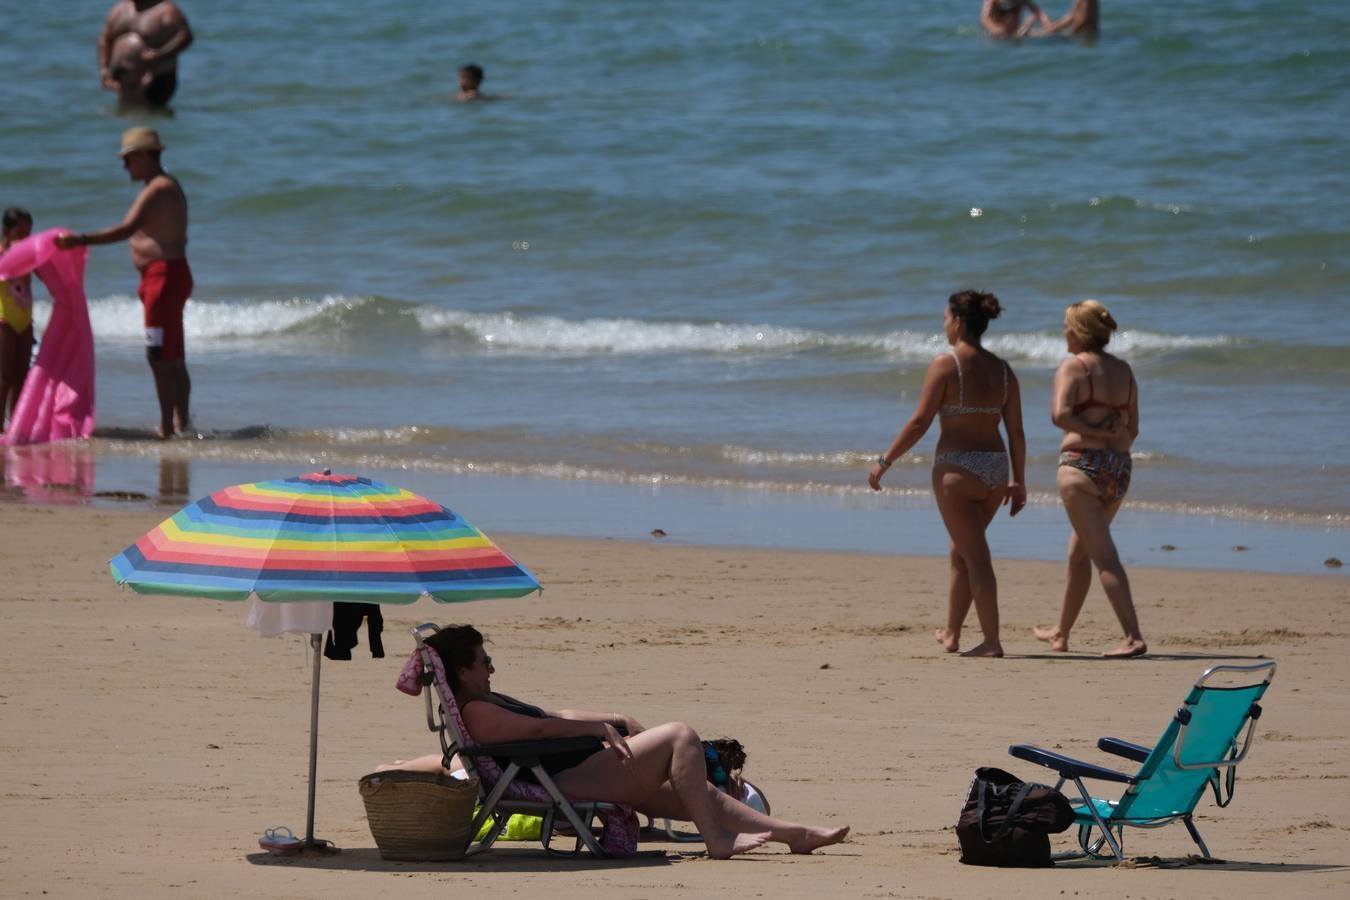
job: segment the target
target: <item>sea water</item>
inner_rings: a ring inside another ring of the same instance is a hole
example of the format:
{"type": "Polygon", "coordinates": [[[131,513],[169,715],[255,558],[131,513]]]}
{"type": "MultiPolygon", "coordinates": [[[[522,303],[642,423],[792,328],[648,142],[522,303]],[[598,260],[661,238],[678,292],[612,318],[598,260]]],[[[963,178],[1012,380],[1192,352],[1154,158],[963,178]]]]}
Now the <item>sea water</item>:
{"type": "MultiPolygon", "coordinates": [[[[822,544],[808,524],[823,503],[843,521],[902,522],[942,537],[926,491],[936,429],[887,475],[888,495],[871,497],[864,473],[912,411],[927,364],[941,349],[944,298],[964,286],[995,291],[1006,308],[985,343],[1011,363],[1022,384],[1032,510],[1053,534],[999,538],[1023,555],[1059,556],[1065,531],[1053,489],[1059,433],[1049,422],[1050,378],[1065,352],[1059,330],[1065,304],[1090,296],[1106,302],[1122,327],[1111,347],[1136,368],[1142,414],[1133,485],[1119,528],[1135,515],[1142,548],[1167,543],[1143,525],[1154,515],[1184,531],[1279,526],[1311,539],[1307,571],[1350,538],[1349,263],[1350,9],[1337,2],[1106,2],[1100,40],[989,41],[977,26],[978,3],[635,2],[405,3],[384,7],[302,1],[183,4],[197,38],[182,60],[172,116],[125,113],[98,86],[92,51],[103,11],[64,2],[7,7],[2,20],[25,52],[7,78],[0,128],[0,203],[28,206],[38,225],[87,231],[117,223],[136,193],[116,158],[120,131],[136,123],[156,126],[192,203],[190,256],[197,287],[185,317],[196,424],[207,439],[162,447],[139,438],[157,418],[132,270],[124,246],[91,249],[87,284],[97,345],[100,478],[154,479],[105,461],[183,457],[221,473],[237,463],[287,475],[315,461],[398,480],[396,472],[439,473],[447,485],[532,485],[513,492],[542,531],[605,532],[603,495],[625,496],[642,521],[709,495],[744,513],[743,542],[790,543],[782,523],[802,517],[801,547],[822,544]],[[484,66],[490,103],[454,104],[455,70],[470,60],[484,66]]],[[[885,545],[839,523],[836,543],[885,545]]]]}

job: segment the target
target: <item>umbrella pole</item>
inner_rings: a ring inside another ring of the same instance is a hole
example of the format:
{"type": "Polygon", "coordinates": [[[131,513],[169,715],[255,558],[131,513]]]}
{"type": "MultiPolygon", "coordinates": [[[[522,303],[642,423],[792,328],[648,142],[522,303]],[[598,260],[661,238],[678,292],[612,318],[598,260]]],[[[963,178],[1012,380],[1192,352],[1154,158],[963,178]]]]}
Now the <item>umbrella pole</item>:
{"type": "Polygon", "coordinates": [[[318,634],[310,634],[310,640],[314,654],[312,677],[310,735],[310,744],[307,815],[305,847],[315,847],[317,843],[314,837],[314,816],[316,792],[317,754],[317,735],[320,681],[320,669],[322,654],[322,636],[318,634]]]}

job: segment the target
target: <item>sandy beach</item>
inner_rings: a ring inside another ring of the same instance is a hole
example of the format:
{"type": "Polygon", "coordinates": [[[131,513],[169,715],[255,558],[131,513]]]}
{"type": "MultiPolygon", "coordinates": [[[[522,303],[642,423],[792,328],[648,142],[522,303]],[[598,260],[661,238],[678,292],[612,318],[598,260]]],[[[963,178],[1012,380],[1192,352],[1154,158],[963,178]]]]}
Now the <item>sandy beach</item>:
{"type": "Polygon", "coordinates": [[[130,511],[0,505],[0,596],[10,631],[0,694],[0,732],[5,761],[0,804],[0,893],[12,897],[362,897],[393,890],[401,897],[443,896],[446,890],[622,896],[967,896],[1080,894],[1207,897],[1344,895],[1350,885],[1343,807],[1350,777],[1343,579],[1135,568],[1135,595],[1153,655],[1140,661],[1105,661],[1093,656],[1117,637],[1104,599],[1095,587],[1069,655],[1051,655],[1029,633],[1056,611],[1061,572],[1055,563],[1000,563],[1005,660],[961,660],[941,654],[930,635],[942,616],[945,569],[941,559],[686,547],[663,544],[493,535],[546,585],[543,596],[445,607],[429,602],[386,609],[388,657],[323,665],[316,833],[343,848],[334,858],[271,859],[255,845],[264,827],[304,825],[309,679],[300,638],[261,639],[243,627],[245,605],[137,596],[112,585],[105,561],[166,515],[163,509],[130,511]],[[576,704],[628,712],[647,724],[686,719],[706,737],[735,736],[749,749],[748,776],[768,792],[776,813],[799,820],[852,825],[849,841],[807,858],[766,849],[726,863],[706,860],[699,845],[645,844],[638,858],[621,862],[548,860],[535,846],[507,844],[467,863],[407,864],[380,860],[355,785],[376,763],[436,750],[417,702],[392,687],[411,642],[406,628],[424,620],[473,622],[491,637],[499,689],[549,705],[576,704]],[[1181,826],[1127,835],[1125,868],[1071,862],[1049,872],[962,867],[951,830],[974,767],[997,764],[1033,781],[1045,776],[1005,753],[1010,743],[1031,742],[1111,765],[1092,745],[1103,734],[1152,744],[1193,679],[1209,664],[1264,659],[1280,663],[1231,807],[1201,801],[1199,827],[1221,865],[1187,862],[1193,847],[1181,826]]]}

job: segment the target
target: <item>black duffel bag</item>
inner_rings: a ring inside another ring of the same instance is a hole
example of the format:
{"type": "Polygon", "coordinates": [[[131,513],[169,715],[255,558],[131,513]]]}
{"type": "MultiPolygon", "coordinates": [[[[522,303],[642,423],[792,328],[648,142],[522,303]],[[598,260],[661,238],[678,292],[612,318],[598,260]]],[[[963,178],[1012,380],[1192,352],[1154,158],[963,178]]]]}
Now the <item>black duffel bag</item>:
{"type": "Polygon", "coordinates": [[[978,768],[955,829],[962,849],[960,861],[966,864],[1007,867],[1053,867],[1048,834],[1065,831],[1073,822],[1074,812],[1067,798],[1057,790],[1049,786],[1024,782],[1004,770],[990,767],[978,768]]]}

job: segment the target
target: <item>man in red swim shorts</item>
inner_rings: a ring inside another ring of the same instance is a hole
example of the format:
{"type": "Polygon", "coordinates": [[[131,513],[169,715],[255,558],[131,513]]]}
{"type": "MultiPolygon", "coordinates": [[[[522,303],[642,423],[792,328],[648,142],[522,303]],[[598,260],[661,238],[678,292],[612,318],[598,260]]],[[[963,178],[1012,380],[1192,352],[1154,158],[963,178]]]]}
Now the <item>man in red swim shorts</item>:
{"type": "Polygon", "coordinates": [[[142,273],[139,294],[143,304],[148,361],[154,377],[161,417],[157,434],[164,439],[190,429],[189,400],[191,386],[185,362],[183,311],[194,285],[186,257],[188,212],[186,196],[177,180],[163,170],[159,159],[164,148],[158,133],[147,127],[133,127],[124,133],[121,152],[124,167],[132,179],[145,185],[129,209],[121,224],[95,232],[62,235],[58,240],[60,247],[113,243],[128,239],[134,266],[142,273]]]}

